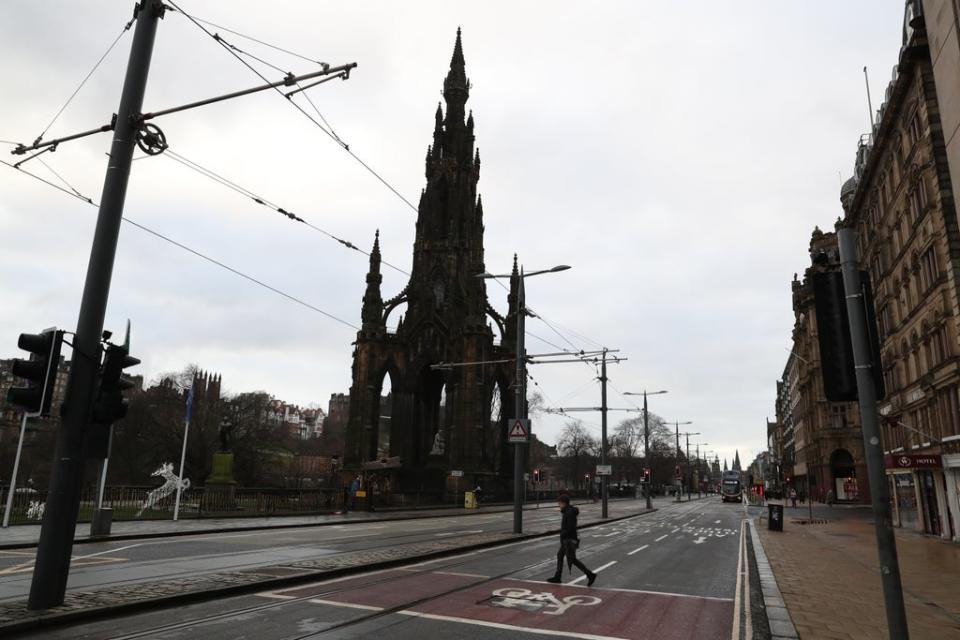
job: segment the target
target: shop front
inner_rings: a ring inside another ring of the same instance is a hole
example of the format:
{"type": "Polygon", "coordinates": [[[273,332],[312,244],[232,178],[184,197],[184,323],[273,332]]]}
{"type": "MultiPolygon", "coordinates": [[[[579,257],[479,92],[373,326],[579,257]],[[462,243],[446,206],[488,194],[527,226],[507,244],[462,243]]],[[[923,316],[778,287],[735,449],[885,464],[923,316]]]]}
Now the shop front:
{"type": "Polygon", "coordinates": [[[950,513],[946,500],[942,460],[940,454],[892,454],[885,457],[885,464],[890,484],[890,489],[894,518],[894,525],[931,535],[950,538],[952,526],[945,518],[950,513]]]}
{"type": "Polygon", "coordinates": [[[831,454],[830,467],[832,487],[830,487],[834,492],[835,500],[839,502],[857,502],[859,498],[859,491],[857,482],[855,462],[850,452],[845,449],[837,449],[831,454]]]}
{"type": "Polygon", "coordinates": [[[950,533],[953,541],[960,542],[960,454],[943,455],[943,461],[945,481],[947,497],[947,506],[950,516],[948,520],[952,529],[950,533]]]}

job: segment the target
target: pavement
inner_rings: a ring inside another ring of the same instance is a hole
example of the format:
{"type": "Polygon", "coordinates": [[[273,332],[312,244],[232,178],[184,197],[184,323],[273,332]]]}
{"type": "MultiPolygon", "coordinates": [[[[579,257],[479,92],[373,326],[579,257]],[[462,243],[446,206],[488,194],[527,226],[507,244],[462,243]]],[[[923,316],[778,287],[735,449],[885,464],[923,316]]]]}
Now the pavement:
{"type": "MultiPolygon", "coordinates": [[[[426,517],[397,521],[385,517],[378,522],[367,520],[322,527],[208,533],[171,537],[159,536],[130,543],[123,541],[90,542],[73,560],[65,605],[39,614],[27,611],[25,600],[32,572],[33,550],[0,550],[0,633],[92,614],[107,615],[131,608],[151,608],[225,596],[229,594],[376,569],[380,569],[463,551],[516,541],[518,537],[511,533],[513,513],[492,510],[464,516],[426,517]]],[[[535,535],[558,530],[559,520],[555,506],[525,512],[525,534],[535,535]]],[[[611,501],[611,517],[632,517],[645,511],[642,500],[611,501]]],[[[583,505],[582,525],[600,524],[600,504],[583,505]]]]}
{"type": "MultiPolygon", "coordinates": [[[[800,637],[830,640],[874,640],[888,637],[878,562],[872,512],[869,508],[829,507],[815,505],[814,524],[799,524],[809,516],[806,506],[785,509],[783,533],[768,531],[766,518],[759,519],[756,528],[789,615],[800,637]]],[[[916,640],[937,640],[960,639],[960,545],[896,529],[896,537],[910,637],[916,640]]]]}
{"type": "Polygon", "coordinates": [[[745,507],[709,499],[680,504],[657,500],[658,511],[600,523],[591,505],[582,509],[581,521],[594,523],[581,531],[580,559],[599,575],[594,587],[586,587],[584,574],[564,568],[562,585],[544,581],[555,571],[557,541],[554,537],[506,540],[494,547],[470,549],[444,557],[420,559],[392,566],[287,585],[267,585],[257,590],[179,605],[176,609],[154,607],[140,612],[35,631],[25,637],[53,640],[65,638],[131,638],[278,639],[390,637],[399,640],[431,638],[497,639],[539,635],[605,640],[753,639],[770,637],[762,609],[750,595],[759,591],[757,564],[749,561],[752,548],[745,507]]]}

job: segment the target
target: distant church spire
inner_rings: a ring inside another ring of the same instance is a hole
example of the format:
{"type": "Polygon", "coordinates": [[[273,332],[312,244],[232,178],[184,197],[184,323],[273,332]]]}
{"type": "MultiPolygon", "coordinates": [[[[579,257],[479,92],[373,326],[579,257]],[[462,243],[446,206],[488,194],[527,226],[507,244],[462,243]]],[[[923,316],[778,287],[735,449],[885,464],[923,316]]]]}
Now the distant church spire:
{"type": "Polygon", "coordinates": [[[736,450],[735,453],[735,459],[733,465],[733,470],[738,471],[742,471],[738,450],[736,450]]]}

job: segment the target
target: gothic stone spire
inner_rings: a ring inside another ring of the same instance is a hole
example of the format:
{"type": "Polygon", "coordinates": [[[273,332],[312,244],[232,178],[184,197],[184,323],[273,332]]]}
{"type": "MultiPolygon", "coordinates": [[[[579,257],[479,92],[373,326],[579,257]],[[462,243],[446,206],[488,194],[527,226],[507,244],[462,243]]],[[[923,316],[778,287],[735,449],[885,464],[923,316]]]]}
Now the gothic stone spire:
{"type": "Polygon", "coordinates": [[[383,302],[380,289],[382,278],[380,271],[381,257],[379,242],[379,229],[375,235],[375,241],[370,256],[370,264],[369,271],[366,277],[367,286],[363,301],[361,316],[362,320],[362,331],[376,331],[384,327],[383,316],[383,302]]]}

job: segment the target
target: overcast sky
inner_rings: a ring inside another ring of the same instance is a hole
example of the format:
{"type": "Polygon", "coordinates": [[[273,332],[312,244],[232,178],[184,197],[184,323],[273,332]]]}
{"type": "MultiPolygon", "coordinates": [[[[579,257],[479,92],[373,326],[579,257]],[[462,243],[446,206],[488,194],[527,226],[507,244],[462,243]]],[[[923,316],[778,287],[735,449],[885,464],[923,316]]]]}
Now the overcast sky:
{"type": "MultiPolygon", "coordinates": [[[[197,16],[330,64],[359,63],[348,82],[334,81],[309,91],[319,110],[351,149],[414,203],[424,185],[423,160],[458,24],[461,28],[481,159],[487,269],[505,272],[515,251],[528,270],[569,263],[574,269],[528,282],[528,305],[553,323],[565,339],[536,319],[527,328],[559,346],[619,348],[628,361],[610,368],[610,406],[628,407],[617,392],[668,389],[649,408],[669,420],[693,421],[700,440],[724,459],[739,449],[743,463],[765,447],[765,418],[774,414],[775,383],[784,366],[792,323],[790,280],[808,264],[807,247],[813,225],[830,228],[840,213],[839,186],[851,173],[857,139],[869,127],[862,68],[869,65],[877,107],[899,50],[903,0],[807,0],[791,2],[342,2],[181,0],[181,7],[197,16]]],[[[354,330],[233,275],[129,225],[123,225],[105,327],[120,332],[127,318],[133,323],[133,350],[147,379],[192,363],[220,373],[229,392],[264,390],[292,403],[325,405],[331,393],[348,391],[354,330]]],[[[333,233],[368,249],[379,227],[384,259],[409,270],[416,215],[407,206],[277,94],[266,93],[158,119],[172,149],[333,233]]],[[[358,325],[367,259],[165,158],[135,161],[125,215],[347,321],[358,325]]],[[[55,325],[73,330],[97,210],[0,165],[0,357],[14,357],[17,333],[55,325]]],[[[3,0],[0,5],[0,140],[32,141],[130,18],[133,1],[3,0]]],[[[159,27],[144,109],[151,111],[258,84],[260,80],[179,14],[169,12],[159,27]]],[[[115,112],[132,32],[125,36],[47,134],[48,139],[101,125],[115,112]]],[[[83,194],[99,200],[110,136],[103,134],[61,146],[43,159],[83,194]]],[[[572,364],[531,369],[550,406],[587,406],[600,404],[592,367],[572,364]]],[[[311,72],[315,65],[222,32],[234,44],[289,71],[311,72]]],[[[533,427],[545,441],[555,441],[565,419],[545,416],[533,427]]],[[[385,269],[384,298],[401,290],[407,276],[385,269]]],[[[505,311],[506,292],[490,285],[493,306],[505,311]]],[[[557,349],[529,338],[530,353],[557,349]]],[[[598,436],[601,416],[581,414],[598,436]]],[[[23,167],[57,180],[34,160],[23,167]]],[[[629,414],[611,413],[611,427],[629,414]]]]}

